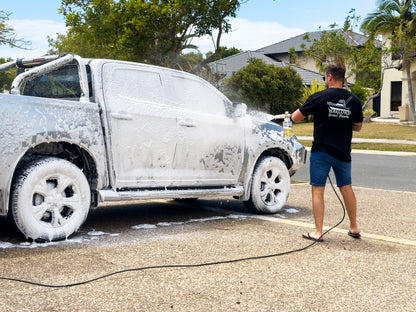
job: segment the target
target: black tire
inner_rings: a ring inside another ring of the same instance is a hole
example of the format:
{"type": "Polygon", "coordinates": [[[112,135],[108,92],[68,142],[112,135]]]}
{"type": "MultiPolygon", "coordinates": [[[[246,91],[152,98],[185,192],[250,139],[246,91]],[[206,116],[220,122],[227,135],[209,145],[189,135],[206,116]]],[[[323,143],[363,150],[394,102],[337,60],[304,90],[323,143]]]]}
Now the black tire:
{"type": "Polygon", "coordinates": [[[253,173],[250,199],[244,204],[250,209],[256,212],[265,213],[275,213],[279,211],[284,207],[290,192],[290,176],[287,168],[283,161],[276,157],[265,157],[259,161],[253,173]]]}
{"type": "Polygon", "coordinates": [[[36,160],[26,165],[18,175],[12,187],[11,200],[10,207],[12,216],[17,228],[28,238],[35,240],[39,240],[52,241],[66,238],[78,230],[87,217],[91,202],[91,196],[89,184],[83,172],[76,166],[68,161],[62,159],[51,157],[36,160]]]}

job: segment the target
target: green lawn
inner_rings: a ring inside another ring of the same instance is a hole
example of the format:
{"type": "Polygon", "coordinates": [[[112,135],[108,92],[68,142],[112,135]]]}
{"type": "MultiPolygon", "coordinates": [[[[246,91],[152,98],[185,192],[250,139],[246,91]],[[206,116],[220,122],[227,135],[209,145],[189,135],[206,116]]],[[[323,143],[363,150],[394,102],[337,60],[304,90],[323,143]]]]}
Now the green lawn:
{"type": "MultiPolygon", "coordinates": [[[[368,123],[364,123],[361,132],[354,132],[354,137],[359,138],[386,139],[407,140],[416,141],[416,127],[412,126],[389,123],[375,122],[368,123]]],[[[367,143],[361,143],[357,144],[353,144],[352,148],[355,149],[381,150],[382,151],[397,151],[416,152],[416,145],[398,144],[389,144],[367,143]]],[[[313,122],[301,122],[303,123],[293,124],[293,133],[298,136],[313,136],[313,122]]],[[[311,146],[311,141],[302,141],[300,142],[306,146],[311,146]]]]}

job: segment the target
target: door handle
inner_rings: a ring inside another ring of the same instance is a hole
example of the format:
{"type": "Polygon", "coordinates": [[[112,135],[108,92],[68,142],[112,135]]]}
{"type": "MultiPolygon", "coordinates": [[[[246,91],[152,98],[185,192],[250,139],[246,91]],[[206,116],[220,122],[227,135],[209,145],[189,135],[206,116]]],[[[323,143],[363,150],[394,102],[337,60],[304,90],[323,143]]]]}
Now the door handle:
{"type": "Polygon", "coordinates": [[[129,114],[117,113],[111,113],[111,117],[115,119],[122,120],[132,120],[133,118],[133,116],[129,114]]]}
{"type": "Polygon", "coordinates": [[[197,125],[195,121],[189,120],[181,120],[177,123],[181,126],[186,127],[196,127],[197,125]]]}

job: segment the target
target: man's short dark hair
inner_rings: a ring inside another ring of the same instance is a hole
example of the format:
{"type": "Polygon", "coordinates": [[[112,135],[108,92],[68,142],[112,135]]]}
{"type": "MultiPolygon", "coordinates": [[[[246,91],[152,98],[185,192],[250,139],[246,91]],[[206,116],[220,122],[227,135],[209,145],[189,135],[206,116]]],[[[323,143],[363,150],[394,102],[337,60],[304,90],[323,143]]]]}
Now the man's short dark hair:
{"type": "Polygon", "coordinates": [[[345,73],[346,71],[344,67],[339,63],[335,64],[328,65],[325,69],[325,72],[328,76],[329,74],[337,81],[344,81],[345,77],[345,73]]]}

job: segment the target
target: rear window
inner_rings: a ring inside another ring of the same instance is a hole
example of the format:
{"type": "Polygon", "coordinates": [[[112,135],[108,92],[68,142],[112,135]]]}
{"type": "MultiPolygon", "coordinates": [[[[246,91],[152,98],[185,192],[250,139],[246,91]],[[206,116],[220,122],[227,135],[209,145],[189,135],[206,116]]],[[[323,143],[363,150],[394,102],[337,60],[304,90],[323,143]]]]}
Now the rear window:
{"type": "MultiPolygon", "coordinates": [[[[81,90],[79,80],[78,69],[76,64],[70,64],[45,74],[28,80],[24,86],[23,95],[51,98],[72,99],[79,99],[81,96],[81,90]]],[[[91,85],[90,70],[87,66],[88,81],[90,88],[90,96],[92,96],[91,85]]]]}

